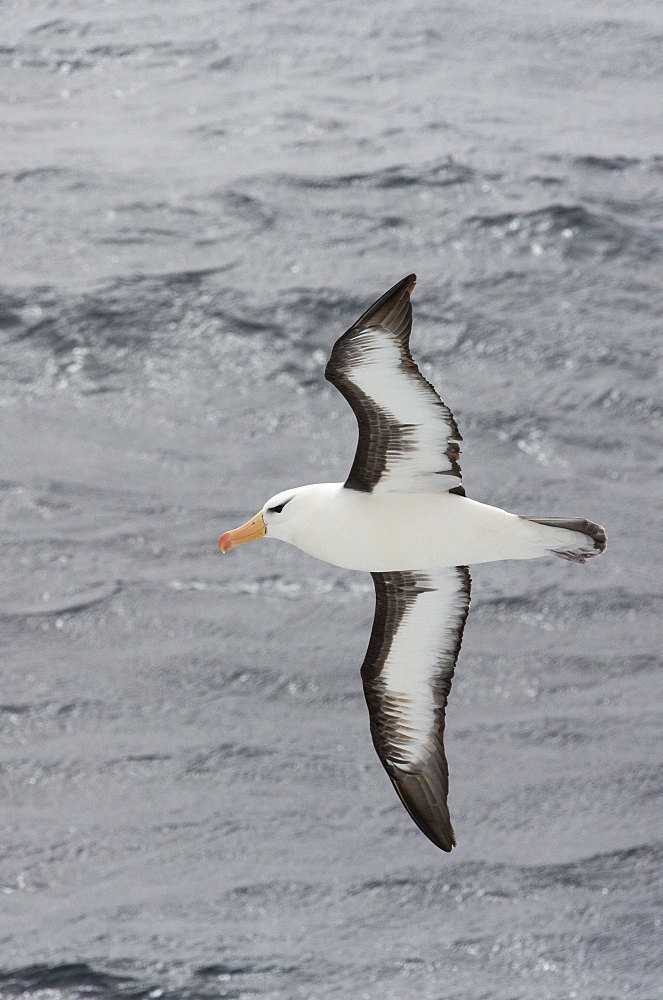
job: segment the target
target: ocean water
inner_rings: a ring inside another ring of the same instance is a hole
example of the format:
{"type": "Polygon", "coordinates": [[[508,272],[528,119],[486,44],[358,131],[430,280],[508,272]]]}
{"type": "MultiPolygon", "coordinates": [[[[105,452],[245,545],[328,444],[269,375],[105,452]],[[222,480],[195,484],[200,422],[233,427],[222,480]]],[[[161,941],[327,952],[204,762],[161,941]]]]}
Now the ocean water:
{"type": "Polygon", "coordinates": [[[265,998],[271,1000],[658,1000],[663,997],[660,509],[663,214],[662,19],[658,0],[499,4],[421,0],[366,3],[26,0],[3,3],[0,41],[0,487],[3,571],[0,598],[0,997],[29,1000],[265,998]],[[452,815],[459,843],[450,857],[435,849],[410,822],[373,752],[358,672],[374,614],[371,579],[321,564],[280,543],[264,542],[221,556],[215,540],[288,485],[344,479],[354,454],[355,418],[322,373],[332,343],[373,299],[410,271],[418,272],[412,351],[460,423],[467,495],[523,514],[584,515],[606,525],[607,555],[581,568],[555,559],[475,567],[472,607],[447,715],[452,815]]]}

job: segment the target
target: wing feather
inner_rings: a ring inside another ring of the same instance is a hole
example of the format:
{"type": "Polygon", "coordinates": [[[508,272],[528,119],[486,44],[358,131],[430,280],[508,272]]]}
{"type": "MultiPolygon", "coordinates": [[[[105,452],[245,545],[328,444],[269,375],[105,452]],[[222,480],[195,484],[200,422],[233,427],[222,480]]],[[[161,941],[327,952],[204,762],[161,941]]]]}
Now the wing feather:
{"type": "Polygon", "coordinates": [[[471,580],[467,567],[453,567],[423,572],[372,573],[376,594],[376,610],[370,641],[361,671],[374,746],[403,804],[416,824],[429,839],[443,850],[450,851],[456,842],[447,804],[448,786],[448,769],[443,740],[446,706],[469,605],[471,580]]]}
{"type": "Polygon", "coordinates": [[[345,397],[354,411],[359,427],[357,451],[345,488],[372,493],[375,489],[407,492],[443,489],[462,493],[459,443],[462,439],[453,415],[418,369],[409,349],[412,315],[410,296],[417,277],[411,274],[395,285],[373,304],[334,345],[325,375],[345,397]]]}

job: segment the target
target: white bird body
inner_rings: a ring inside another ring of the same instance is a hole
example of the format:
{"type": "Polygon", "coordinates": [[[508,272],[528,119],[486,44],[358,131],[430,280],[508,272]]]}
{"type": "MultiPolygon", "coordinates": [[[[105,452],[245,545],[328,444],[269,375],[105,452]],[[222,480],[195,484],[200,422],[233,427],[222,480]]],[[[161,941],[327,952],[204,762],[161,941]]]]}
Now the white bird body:
{"type": "Polygon", "coordinates": [[[334,345],[325,375],[349,402],[357,418],[359,433],[355,458],[346,482],[314,484],[283,491],[270,499],[253,519],[218,539],[222,551],[264,536],[286,541],[314,557],[340,567],[371,572],[376,591],[376,608],[372,631],[361,672],[374,745],[401,801],[424,834],[441,849],[449,852],[456,843],[447,803],[448,770],[443,741],[446,707],[470,601],[469,565],[507,559],[528,560],[552,553],[580,563],[603,552],[607,543],[603,528],[584,518],[519,516],[465,497],[459,460],[461,437],[452,412],[422,375],[410,354],[411,294],[416,278],[410,274],[376,301],[334,345]]]}
{"type": "Polygon", "coordinates": [[[304,486],[281,492],[265,504],[265,512],[288,498],[288,503],[278,517],[265,516],[266,535],[292,544],[311,556],[346,569],[374,572],[389,572],[451,567],[509,559],[530,559],[548,555],[552,549],[578,544],[578,533],[532,522],[502,509],[447,492],[421,493],[374,492],[367,493],[346,489],[343,483],[324,483],[304,486]]]}

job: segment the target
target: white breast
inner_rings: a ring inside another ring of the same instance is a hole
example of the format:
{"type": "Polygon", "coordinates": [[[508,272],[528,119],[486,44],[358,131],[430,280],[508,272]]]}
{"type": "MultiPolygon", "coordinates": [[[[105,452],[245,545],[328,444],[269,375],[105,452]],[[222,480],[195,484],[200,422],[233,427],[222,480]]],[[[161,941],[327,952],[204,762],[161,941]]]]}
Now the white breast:
{"type": "Polygon", "coordinates": [[[287,532],[277,535],[315,557],[344,568],[375,572],[388,572],[463,565],[505,559],[527,559],[545,554],[546,549],[537,526],[503,510],[453,494],[372,494],[346,489],[340,484],[317,484],[302,489],[307,491],[306,515],[289,525],[287,532]]]}

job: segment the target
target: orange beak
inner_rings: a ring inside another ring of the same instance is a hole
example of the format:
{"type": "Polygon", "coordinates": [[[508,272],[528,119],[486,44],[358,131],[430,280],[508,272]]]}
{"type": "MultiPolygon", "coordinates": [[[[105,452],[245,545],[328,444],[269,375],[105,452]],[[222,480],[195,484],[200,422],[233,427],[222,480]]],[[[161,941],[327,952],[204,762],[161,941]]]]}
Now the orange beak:
{"type": "Polygon", "coordinates": [[[262,537],[266,534],[266,528],[261,510],[257,515],[240,527],[222,534],[218,540],[218,547],[222,552],[226,552],[232,548],[249,541],[262,537]]]}

